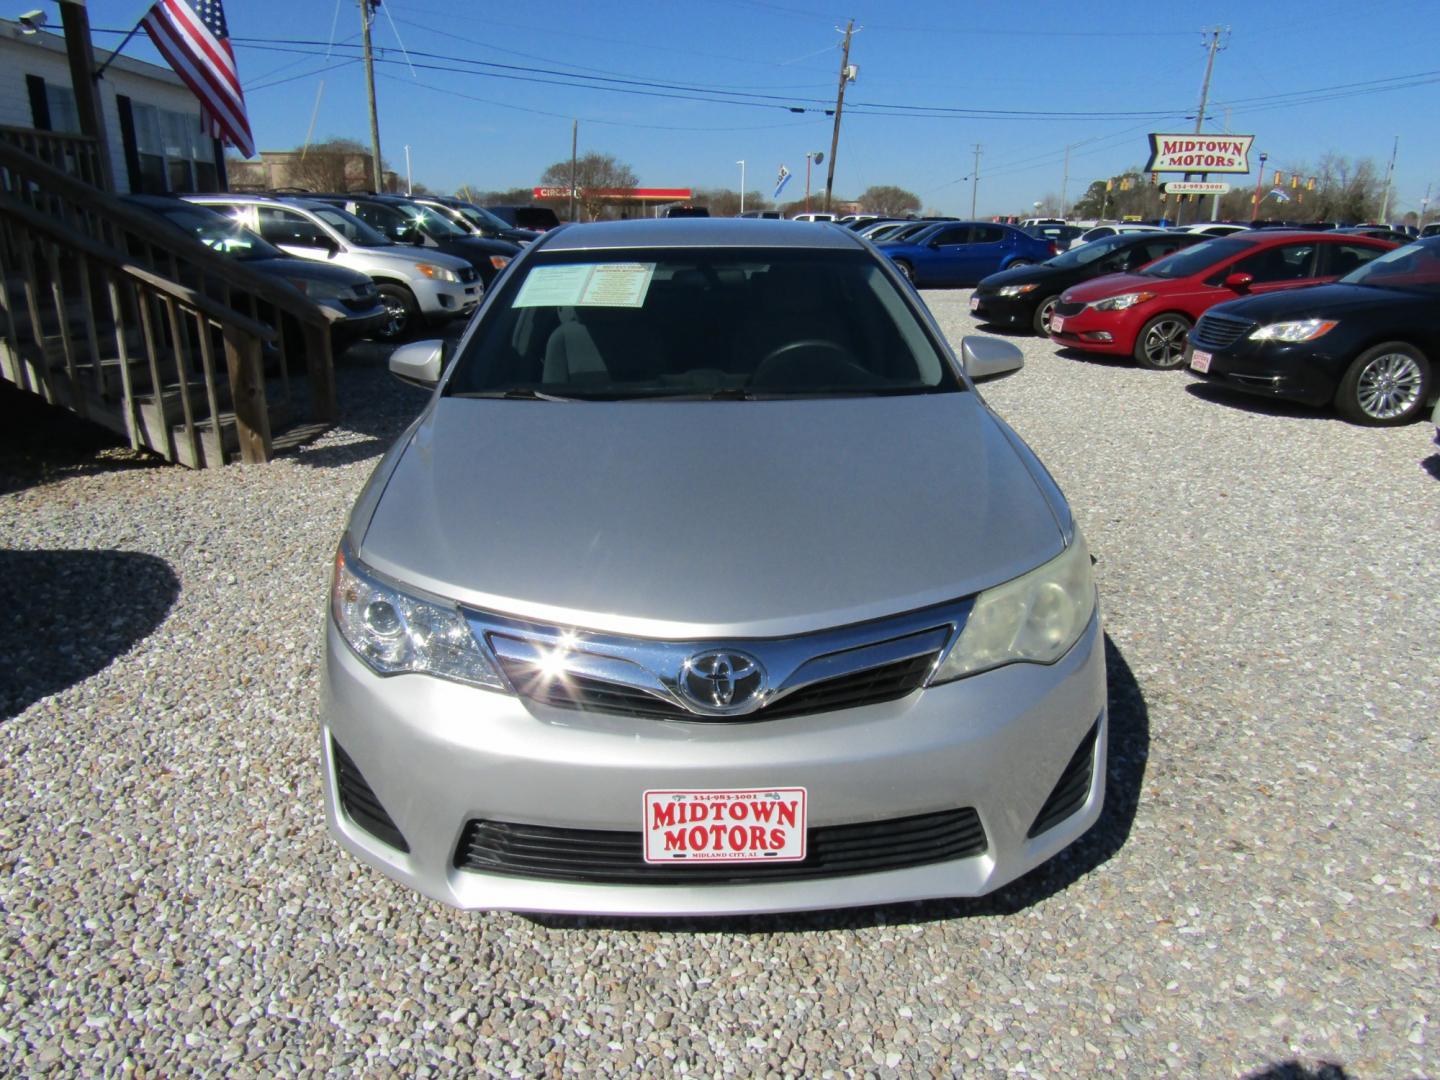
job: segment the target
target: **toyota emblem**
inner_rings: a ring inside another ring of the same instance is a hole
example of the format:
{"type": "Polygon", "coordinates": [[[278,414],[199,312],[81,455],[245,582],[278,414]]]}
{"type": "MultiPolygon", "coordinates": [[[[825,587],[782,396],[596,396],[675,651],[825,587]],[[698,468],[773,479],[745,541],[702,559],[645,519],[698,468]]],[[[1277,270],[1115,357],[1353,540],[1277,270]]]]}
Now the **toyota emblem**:
{"type": "Polygon", "coordinates": [[[764,667],[754,656],[735,650],[719,649],[698,653],[686,659],[679,682],[684,696],[701,712],[721,714],[741,714],[757,708],[763,699],[767,681],[764,667]]]}

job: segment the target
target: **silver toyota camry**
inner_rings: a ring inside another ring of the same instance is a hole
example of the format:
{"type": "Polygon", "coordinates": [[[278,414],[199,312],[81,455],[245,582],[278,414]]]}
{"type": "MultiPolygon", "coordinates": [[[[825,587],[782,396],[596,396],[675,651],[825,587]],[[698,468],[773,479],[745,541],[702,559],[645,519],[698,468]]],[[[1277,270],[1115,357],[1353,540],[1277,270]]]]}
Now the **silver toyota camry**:
{"type": "Polygon", "coordinates": [[[571,226],[544,234],[499,279],[451,356],[432,341],[397,350],[390,367],[401,378],[435,387],[428,406],[384,458],[356,503],[335,557],[321,702],[324,787],[330,828],[357,857],[434,899],[463,908],[634,914],[767,912],[985,894],[1059,853],[1097,821],[1103,798],[1107,727],[1102,633],[1089,553],[1064,498],[1033,452],[984,402],[974,384],[1019,369],[1020,353],[1006,342],[967,337],[957,358],[914,292],[870,245],[846,230],[789,222],[703,219],[571,226]]]}

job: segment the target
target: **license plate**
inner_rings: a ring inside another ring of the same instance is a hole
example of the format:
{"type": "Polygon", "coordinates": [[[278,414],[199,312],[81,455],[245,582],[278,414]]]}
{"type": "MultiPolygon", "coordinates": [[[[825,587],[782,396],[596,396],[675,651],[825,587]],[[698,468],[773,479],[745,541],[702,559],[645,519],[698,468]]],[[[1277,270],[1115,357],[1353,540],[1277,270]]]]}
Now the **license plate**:
{"type": "Polygon", "coordinates": [[[1208,352],[1199,350],[1194,350],[1190,362],[1190,367],[1195,370],[1204,373],[1209,371],[1211,363],[1213,359],[1213,355],[1208,352]]]}
{"type": "Polygon", "coordinates": [[[980,298],[972,296],[969,303],[971,312],[975,312],[979,310],[980,306],[980,298]]]}
{"type": "Polygon", "coordinates": [[[734,862],[799,861],[806,857],[806,788],[774,788],[751,790],[649,790],[643,796],[644,859],[648,863],[683,864],[718,861],[734,862]]]}
{"type": "Polygon", "coordinates": [[[1060,333],[1063,329],[1065,321],[1063,317],[1052,315],[1049,326],[1051,333],[1060,333]]]}

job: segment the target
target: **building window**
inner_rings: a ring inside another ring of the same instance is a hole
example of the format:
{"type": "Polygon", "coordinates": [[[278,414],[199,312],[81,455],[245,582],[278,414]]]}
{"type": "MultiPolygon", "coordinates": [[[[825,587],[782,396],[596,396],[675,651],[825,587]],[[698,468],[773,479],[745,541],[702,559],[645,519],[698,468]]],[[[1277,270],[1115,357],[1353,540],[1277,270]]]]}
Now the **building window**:
{"type": "Polygon", "coordinates": [[[156,106],[131,103],[137,156],[145,193],[214,191],[218,184],[212,138],[201,129],[198,116],[161,109],[156,106]]]}

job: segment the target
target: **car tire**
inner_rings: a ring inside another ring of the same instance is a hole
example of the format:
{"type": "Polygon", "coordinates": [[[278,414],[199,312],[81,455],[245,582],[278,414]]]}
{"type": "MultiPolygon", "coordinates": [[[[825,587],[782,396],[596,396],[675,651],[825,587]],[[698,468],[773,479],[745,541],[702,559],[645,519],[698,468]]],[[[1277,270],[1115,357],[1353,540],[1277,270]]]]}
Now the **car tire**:
{"type": "Polygon", "coordinates": [[[1190,321],[1182,315],[1175,313],[1164,313],[1149,320],[1141,329],[1136,339],[1133,351],[1134,358],[1140,366],[1153,370],[1172,370],[1182,367],[1184,363],[1186,337],[1191,327],[1190,321]]]}
{"type": "Polygon", "coordinates": [[[377,339],[385,341],[398,341],[415,328],[419,309],[413,293],[406,286],[393,283],[380,283],[377,288],[381,300],[391,318],[375,333],[377,339]]]}
{"type": "Polygon", "coordinates": [[[1049,324],[1054,308],[1059,301],[1059,294],[1054,294],[1042,299],[1037,306],[1032,321],[1032,328],[1035,334],[1044,338],[1049,338],[1049,324]]]}
{"type": "Polygon", "coordinates": [[[1005,268],[1007,270],[1035,265],[1034,261],[1026,258],[1018,258],[1009,263],[1005,268]]]}
{"type": "Polygon", "coordinates": [[[895,260],[894,263],[896,267],[905,279],[913,285],[915,281],[913,268],[907,261],[901,260],[895,260]]]}
{"type": "Polygon", "coordinates": [[[1349,366],[1337,389],[1335,405],[1338,412],[1353,423],[1368,426],[1394,426],[1410,422],[1422,412],[1431,391],[1431,367],[1423,352],[1411,345],[1400,342],[1386,342],[1366,350],[1349,366]]]}

